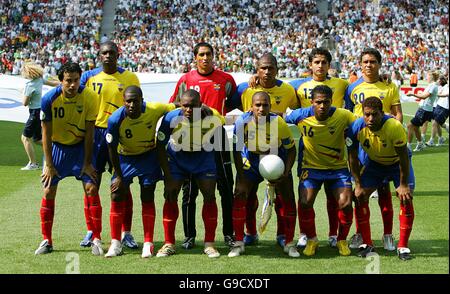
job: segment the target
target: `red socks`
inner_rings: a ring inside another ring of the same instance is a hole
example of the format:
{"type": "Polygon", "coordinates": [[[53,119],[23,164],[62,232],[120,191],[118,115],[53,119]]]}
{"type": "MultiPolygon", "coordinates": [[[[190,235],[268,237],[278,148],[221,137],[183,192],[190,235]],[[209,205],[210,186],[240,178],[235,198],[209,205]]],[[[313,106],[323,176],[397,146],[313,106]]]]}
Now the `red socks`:
{"type": "Polygon", "coordinates": [[[175,244],[175,232],[176,222],[179,215],[179,210],[177,201],[174,201],[170,202],[166,200],[164,203],[163,210],[163,223],[165,239],[165,244],[175,244]]]}
{"type": "Polygon", "coordinates": [[[244,223],[246,219],[246,200],[235,198],[233,202],[232,217],[233,223],[233,227],[235,234],[236,241],[243,241],[244,233],[244,223]]]}
{"type": "Polygon", "coordinates": [[[353,216],[353,210],[351,209],[346,210],[348,211],[342,210],[338,210],[339,228],[339,232],[337,236],[338,241],[342,240],[346,240],[347,237],[349,233],[350,228],[352,224],[353,216]]]}
{"type": "Polygon", "coordinates": [[[47,239],[50,245],[52,244],[52,228],[54,216],[55,202],[54,198],[53,200],[42,198],[40,212],[41,225],[41,229],[43,236],[43,240],[47,239]]]}
{"type": "Polygon", "coordinates": [[[314,208],[304,208],[299,205],[299,209],[301,217],[299,217],[300,221],[299,224],[301,233],[305,234],[309,240],[315,237],[316,237],[315,217],[315,213],[314,208]]]}
{"type": "Polygon", "coordinates": [[[93,225],[90,217],[89,208],[88,196],[85,193],[83,198],[84,202],[84,211],[85,219],[88,231],[93,231],[93,225]]]}
{"type": "Polygon", "coordinates": [[[129,190],[126,196],[126,197],[125,201],[123,201],[125,204],[124,218],[123,219],[122,230],[124,233],[124,231],[128,232],[131,231],[132,222],[133,210],[133,200],[132,195],[130,190],[129,190]]]}
{"type": "Polygon", "coordinates": [[[392,234],[393,222],[393,212],[392,199],[392,195],[390,191],[384,191],[384,189],[381,193],[381,188],[378,192],[379,196],[378,197],[378,203],[381,211],[384,229],[384,234],[392,234]]]}
{"type": "Polygon", "coordinates": [[[215,199],[213,201],[207,202],[204,201],[202,211],[202,216],[204,224],[205,230],[205,235],[204,242],[214,242],[215,238],[215,234],[217,226],[218,210],[217,205],[215,199]]]}
{"type": "Polygon", "coordinates": [[[292,242],[294,237],[295,231],[296,218],[297,212],[296,214],[295,200],[289,201],[287,201],[281,197],[280,198],[281,202],[281,206],[283,207],[282,211],[283,215],[279,216],[283,218],[283,227],[284,231],[285,232],[281,233],[285,235],[285,244],[288,244],[292,242]]]}
{"type": "Polygon", "coordinates": [[[122,227],[124,211],[125,203],[124,201],[118,202],[112,201],[111,203],[110,216],[111,238],[117,240],[121,241],[121,227],[122,227]]]}
{"type": "Polygon", "coordinates": [[[412,200],[405,203],[407,204],[400,203],[400,212],[399,216],[400,226],[400,234],[399,241],[397,247],[408,247],[408,242],[410,234],[411,233],[414,219],[414,210],[412,200]]]}
{"type": "Polygon", "coordinates": [[[366,202],[359,205],[360,206],[355,206],[355,215],[357,227],[358,227],[363,239],[363,243],[369,245],[369,246],[373,246],[372,239],[371,240],[370,219],[370,212],[368,204],[368,202],[366,202]]]}
{"type": "Polygon", "coordinates": [[[89,212],[93,234],[93,239],[97,238],[101,239],[100,235],[102,230],[102,208],[99,195],[95,195],[93,196],[88,196],[87,199],[89,208],[89,212]]]}
{"type": "Polygon", "coordinates": [[[142,218],[144,234],[144,242],[153,242],[154,233],[155,215],[156,214],[155,209],[155,205],[154,201],[150,202],[142,202],[142,218]]]}

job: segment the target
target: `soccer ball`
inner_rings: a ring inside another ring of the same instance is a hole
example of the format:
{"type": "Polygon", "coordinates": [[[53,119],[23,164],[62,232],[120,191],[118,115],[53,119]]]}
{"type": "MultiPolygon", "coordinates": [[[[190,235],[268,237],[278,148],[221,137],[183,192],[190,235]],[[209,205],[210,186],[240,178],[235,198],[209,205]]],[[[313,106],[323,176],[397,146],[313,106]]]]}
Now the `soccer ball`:
{"type": "Polygon", "coordinates": [[[271,181],[279,179],[284,172],[285,168],[284,162],[283,161],[279,156],[271,154],[265,156],[260,160],[259,165],[259,171],[262,177],[264,177],[266,180],[271,181]]]}

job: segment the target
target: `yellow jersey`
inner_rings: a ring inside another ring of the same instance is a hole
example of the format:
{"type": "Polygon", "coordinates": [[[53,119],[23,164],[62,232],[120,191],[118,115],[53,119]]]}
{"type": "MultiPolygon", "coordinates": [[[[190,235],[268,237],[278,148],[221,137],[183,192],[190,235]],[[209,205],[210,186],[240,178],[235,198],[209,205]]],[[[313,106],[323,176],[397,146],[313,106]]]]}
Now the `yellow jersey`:
{"type": "Polygon", "coordinates": [[[108,74],[104,72],[102,68],[97,68],[83,73],[80,81],[81,85],[92,89],[95,93],[99,102],[99,110],[95,125],[96,127],[107,128],[107,121],[111,114],[123,105],[123,91],[130,85],[140,86],[139,80],[135,74],[129,71],[119,67],[117,71],[113,74],[108,74]]]}
{"type": "Polygon", "coordinates": [[[250,110],[252,105],[252,96],[257,92],[266,92],[270,97],[271,108],[271,112],[281,113],[285,113],[288,107],[292,109],[295,109],[300,107],[294,88],[289,84],[278,79],[275,86],[271,88],[264,88],[259,85],[254,88],[250,88],[247,82],[240,84],[237,89],[233,97],[233,105],[238,108],[241,108],[245,112],[250,110]]]}
{"type": "Polygon", "coordinates": [[[394,147],[402,147],[407,143],[407,139],[405,130],[400,122],[391,116],[385,114],[382,120],[382,125],[381,129],[375,132],[371,131],[366,125],[362,117],[357,119],[349,128],[346,143],[349,149],[361,147],[371,160],[383,165],[391,165],[400,161],[397,153],[394,147]]]}
{"type": "Polygon", "coordinates": [[[256,123],[252,112],[248,111],[241,116],[234,124],[233,137],[234,151],[242,151],[244,147],[250,152],[258,154],[268,154],[266,153],[276,154],[276,152],[268,152],[272,150],[273,151],[278,150],[278,148],[283,148],[287,150],[294,146],[294,142],[292,134],[286,122],[279,116],[271,112],[266,122],[260,123],[256,123]]]}
{"type": "Polygon", "coordinates": [[[220,148],[220,146],[214,146],[214,144],[219,144],[221,140],[213,141],[214,137],[219,134],[215,130],[225,124],[225,119],[218,111],[213,108],[210,108],[213,114],[191,122],[185,117],[184,117],[182,109],[176,109],[166,114],[161,123],[157,137],[157,141],[165,145],[168,143],[173,151],[185,151],[189,152],[200,151],[213,151],[215,147],[220,148]]]}
{"type": "Polygon", "coordinates": [[[353,112],[356,116],[361,117],[363,116],[363,112],[361,103],[367,98],[372,96],[377,97],[382,100],[383,108],[383,112],[387,114],[391,114],[391,107],[400,104],[400,99],[399,92],[397,86],[393,83],[386,84],[385,82],[379,81],[375,83],[370,83],[364,82],[363,78],[361,78],[348,86],[345,96],[345,108],[353,112]]]}
{"type": "Polygon", "coordinates": [[[327,77],[327,79],[323,81],[315,81],[312,77],[305,79],[301,80],[296,92],[300,102],[302,108],[306,108],[312,105],[312,90],[317,86],[321,85],[325,85],[331,88],[333,92],[332,101],[332,106],[339,108],[344,108],[344,100],[345,92],[349,84],[347,81],[339,78],[331,77],[327,77]]]}
{"type": "Polygon", "coordinates": [[[158,120],[166,113],[175,109],[175,104],[166,104],[151,102],[144,102],[142,105],[142,113],[138,118],[133,119],[126,115],[126,108],[123,106],[113,113],[108,120],[108,129],[106,137],[108,144],[112,144],[117,147],[118,153],[124,155],[138,155],[154,149],[156,146],[156,129],[158,120]]]}
{"type": "Polygon", "coordinates": [[[95,94],[91,89],[80,86],[77,95],[71,98],[68,98],[64,96],[61,86],[57,86],[45,94],[42,99],[41,108],[41,120],[47,122],[52,121],[52,141],[62,144],[69,145],[73,145],[79,143],[84,140],[86,129],[86,121],[95,121],[98,113],[98,106],[95,94]]]}
{"type": "Polygon", "coordinates": [[[334,170],[347,168],[347,162],[345,146],[345,139],[344,132],[356,118],[350,111],[340,108],[330,107],[329,116],[325,121],[318,121],[314,115],[313,105],[312,107],[297,109],[290,113],[285,119],[287,123],[291,123],[297,125],[302,135],[300,139],[300,151],[299,160],[302,160],[301,164],[302,168],[309,168],[325,170],[331,169],[334,170]]]}

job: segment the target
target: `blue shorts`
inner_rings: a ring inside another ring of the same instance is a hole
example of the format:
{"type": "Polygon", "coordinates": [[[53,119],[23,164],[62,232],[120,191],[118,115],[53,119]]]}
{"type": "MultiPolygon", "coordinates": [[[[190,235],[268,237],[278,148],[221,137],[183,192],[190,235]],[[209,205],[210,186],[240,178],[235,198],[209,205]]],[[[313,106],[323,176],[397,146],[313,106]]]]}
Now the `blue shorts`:
{"type": "Polygon", "coordinates": [[[103,128],[95,127],[94,139],[93,160],[93,164],[99,174],[105,172],[106,163],[112,166],[110,162],[108,148],[106,140],[107,129],[103,128]]]}
{"type": "Polygon", "coordinates": [[[328,188],[332,189],[343,188],[350,188],[352,187],[350,171],[347,168],[335,170],[324,170],[308,168],[304,168],[299,178],[299,188],[312,189],[321,189],[322,184],[326,184],[328,188]]]}
{"type": "Polygon", "coordinates": [[[74,145],[65,145],[53,142],[52,147],[52,155],[53,163],[57,171],[58,171],[59,177],[54,177],[51,182],[51,186],[57,185],[59,181],[66,177],[75,176],[77,180],[80,180],[85,183],[93,183],[93,180],[88,176],[84,174],[80,176],[81,171],[83,166],[84,158],[84,141],[74,145]]]}
{"type": "MultiPolygon", "coordinates": [[[[133,182],[133,178],[137,176],[139,180],[140,185],[147,186],[153,185],[157,182],[162,179],[162,174],[160,166],[158,161],[157,154],[156,150],[153,150],[137,155],[119,155],[120,166],[122,171],[123,177],[123,182],[128,186],[133,182]]],[[[112,180],[116,179],[116,174],[113,174],[112,180]]]]}
{"type": "Polygon", "coordinates": [[[192,152],[182,151],[174,151],[169,145],[167,149],[169,164],[170,171],[172,176],[175,180],[183,180],[191,176],[197,179],[216,179],[217,173],[215,161],[215,151],[196,151],[192,152]]]}
{"type": "MultiPolygon", "coordinates": [[[[359,149],[358,156],[360,162],[362,166],[366,165],[370,160],[370,159],[367,154],[364,150],[361,145],[359,145],[359,149]]],[[[408,155],[411,165],[411,161],[412,153],[411,149],[407,148],[408,155]]],[[[385,179],[382,184],[385,185],[389,183],[389,179],[385,179]]],[[[412,172],[413,174],[413,170],[410,170],[410,174],[412,172]]],[[[353,181],[353,176],[352,179],[353,181]]]]}
{"type": "MultiPolygon", "coordinates": [[[[361,186],[364,188],[373,188],[377,187],[381,184],[386,182],[393,181],[396,189],[400,184],[400,170],[399,163],[394,164],[386,166],[378,163],[369,159],[364,165],[361,171],[361,186]]],[[[409,188],[413,190],[415,189],[415,180],[414,171],[411,162],[411,157],[409,157],[410,166],[408,181],[409,188]]]]}
{"type": "MultiPolygon", "coordinates": [[[[259,183],[265,180],[264,179],[259,172],[259,163],[262,156],[259,154],[249,151],[246,147],[241,151],[241,155],[243,160],[243,175],[252,182],[259,183]]],[[[278,156],[285,161],[287,153],[284,148],[278,148],[278,156]]]]}
{"type": "Polygon", "coordinates": [[[42,139],[41,126],[40,113],[41,109],[29,109],[29,117],[26,123],[23,131],[23,135],[28,138],[32,138],[34,142],[39,141],[42,139]]]}
{"type": "Polygon", "coordinates": [[[434,109],[433,114],[433,118],[439,125],[443,125],[449,116],[449,109],[447,109],[439,105],[437,105],[434,109]]]}
{"type": "Polygon", "coordinates": [[[421,127],[426,121],[431,121],[432,118],[433,120],[433,112],[431,111],[425,111],[424,109],[420,108],[419,108],[416,113],[414,117],[412,118],[410,122],[415,126],[421,127]]]}

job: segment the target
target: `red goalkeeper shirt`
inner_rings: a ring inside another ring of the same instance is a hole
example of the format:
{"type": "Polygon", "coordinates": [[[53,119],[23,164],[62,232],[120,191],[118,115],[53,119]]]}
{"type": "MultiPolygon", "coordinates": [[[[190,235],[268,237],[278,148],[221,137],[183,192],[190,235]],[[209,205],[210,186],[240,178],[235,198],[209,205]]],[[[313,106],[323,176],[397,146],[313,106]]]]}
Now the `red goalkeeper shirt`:
{"type": "Polygon", "coordinates": [[[221,115],[225,115],[227,111],[225,104],[226,99],[232,96],[236,89],[236,83],[231,75],[215,68],[213,72],[207,75],[202,75],[196,70],[192,70],[181,77],[176,86],[176,88],[169,102],[178,102],[185,91],[189,89],[193,89],[200,93],[201,102],[217,110],[221,115]]]}

